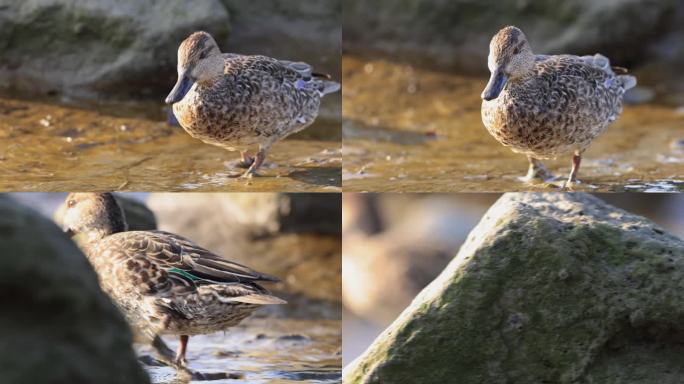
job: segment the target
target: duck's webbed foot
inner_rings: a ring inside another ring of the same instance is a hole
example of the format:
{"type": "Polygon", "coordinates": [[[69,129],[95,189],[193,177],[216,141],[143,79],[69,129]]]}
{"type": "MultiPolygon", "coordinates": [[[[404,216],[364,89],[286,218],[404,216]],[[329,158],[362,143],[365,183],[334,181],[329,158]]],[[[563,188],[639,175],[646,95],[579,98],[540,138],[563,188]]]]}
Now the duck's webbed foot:
{"type": "Polygon", "coordinates": [[[159,361],[169,366],[174,367],[178,371],[190,375],[192,374],[192,371],[188,368],[183,355],[182,363],[179,359],[177,355],[167,345],[159,335],[155,335],[153,339],[151,344],[158,356],[159,361]]]}
{"type": "Polygon", "coordinates": [[[528,156],[529,166],[526,176],[518,178],[521,181],[527,183],[544,182],[548,182],[554,180],[555,178],[546,168],[541,161],[533,157],[528,156]]]}
{"type": "Polygon", "coordinates": [[[245,151],[240,153],[241,154],[241,158],[239,162],[237,162],[236,166],[240,168],[247,169],[251,167],[255,160],[256,159],[247,152],[245,151]]]}
{"type": "Polygon", "coordinates": [[[243,379],[244,375],[241,373],[215,372],[209,373],[204,373],[192,370],[187,366],[187,362],[185,355],[189,338],[187,335],[181,335],[178,353],[174,353],[167,345],[159,335],[155,335],[152,341],[152,346],[155,350],[158,356],[159,362],[167,366],[175,368],[179,376],[193,380],[201,381],[208,380],[235,379],[243,379]]]}
{"type": "Polygon", "coordinates": [[[260,147],[259,151],[258,151],[252,164],[242,176],[244,178],[251,178],[255,176],[258,176],[257,171],[262,165],[265,159],[268,147],[260,147]]]}

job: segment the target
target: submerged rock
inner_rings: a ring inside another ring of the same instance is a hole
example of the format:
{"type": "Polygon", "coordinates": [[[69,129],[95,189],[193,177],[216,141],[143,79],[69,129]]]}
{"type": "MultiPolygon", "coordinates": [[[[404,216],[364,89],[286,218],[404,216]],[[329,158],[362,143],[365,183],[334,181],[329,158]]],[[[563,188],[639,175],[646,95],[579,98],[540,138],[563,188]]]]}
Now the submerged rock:
{"type": "Polygon", "coordinates": [[[540,383],[675,383],[684,357],[684,298],[682,292],[684,277],[684,241],[665,232],[646,219],[618,209],[593,196],[582,194],[539,193],[523,194],[511,193],[505,195],[489,210],[449,265],[378,338],[366,352],[345,369],[344,380],[350,383],[540,383]]]}
{"type": "Polygon", "coordinates": [[[37,213],[6,197],[0,196],[0,246],[4,253],[0,260],[0,279],[3,293],[0,298],[4,314],[0,318],[0,368],[3,383],[149,383],[148,378],[137,362],[132,347],[132,336],[124,319],[110,300],[99,288],[96,275],[85,257],[60,229],[37,213]]]}

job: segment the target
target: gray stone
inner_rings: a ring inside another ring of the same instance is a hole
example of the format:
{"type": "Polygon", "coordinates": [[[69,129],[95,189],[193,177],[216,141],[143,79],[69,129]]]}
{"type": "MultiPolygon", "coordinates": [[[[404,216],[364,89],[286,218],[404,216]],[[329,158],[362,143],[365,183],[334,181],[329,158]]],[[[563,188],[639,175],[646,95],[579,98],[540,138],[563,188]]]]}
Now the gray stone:
{"type": "Polygon", "coordinates": [[[684,361],[684,295],[684,241],[665,232],[646,219],[620,210],[591,195],[570,193],[526,194],[511,193],[503,196],[485,215],[450,264],[377,339],[366,352],[344,370],[344,381],[351,383],[572,383],[676,383],[681,381],[681,368],[684,361]]]}
{"type": "Polygon", "coordinates": [[[0,246],[3,255],[0,259],[0,280],[3,286],[0,298],[4,314],[0,318],[0,370],[3,382],[14,383],[149,383],[148,378],[138,363],[132,348],[132,335],[124,319],[112,302],[99,288],[96,275],[85,257],[57,226],[37,213],[6,197],[0,196],[0,246]]]}
{"type": "Polygon", "coordinates": [[[84,97],[100,95],[115,96],[140,96],[167,93],[175,82],[176,53],[179,43],[193,31],[202,29],[212,33],[219,42],[227,38],[229,27],[228,12],[218,0],[191,2],[180,0],[155,1],[151,0],[1,0],[0,8],[0,87],[33,93],[55,92],[84,97]]]}

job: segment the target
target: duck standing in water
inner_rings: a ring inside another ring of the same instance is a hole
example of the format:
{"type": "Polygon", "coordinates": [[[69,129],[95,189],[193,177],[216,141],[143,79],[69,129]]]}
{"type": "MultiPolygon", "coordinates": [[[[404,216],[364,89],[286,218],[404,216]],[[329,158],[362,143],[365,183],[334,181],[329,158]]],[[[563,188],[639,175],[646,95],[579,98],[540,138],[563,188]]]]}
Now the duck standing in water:
{"type": "Polygon", "coordinates": [[[534,55],[521,29],[509,25],[499,31],[491,40],[488,61],[491,77],[481,96],[483,100],[481,111],[484,125],[495,139],[515,152],[527,155],[530,165],[525,181],[537,179],[547,180],[552,178],[540,161],[572,152],[572,170],[564,186],[571,186],[576,183],[582,154],[596,137],[605,131],[609,123],[615,121],[622,111],[622,101],[625,91],[637,85],[635,77],[627,75],[625,69],[611,66],[607,58],[599,54],[592,56],[554,55],[534,55]]]}
{"type": "Polygon", "coordinates": [[[149,338],[162,359],[167,363],[183,370],[187,370],[185,354],[189,336],[221,331],[236,325],[262,305],[286,303],[256,283],[260,281],[274,282],[278,279],[222,258],[178,235],[161,231],[128,231],[123,211],[111,193],[72,193],[66,198],[67,209],[64,215],[64,230],[71,235],[84,234],[86,243],[86,254],[98,275],[101,286],[121,309],[133,327],[149,338]],[[180,335],[180,346],[175,357],[159,336],[163,334],[180,335]]]}
{"type": "Polygon", "coordinates": [[[314,73],[311,66],[305,63],[279,60],[264,56],[252,56],[222,53],[212,36],[205,32],[195,32],[183,41],[178,50],[178,81],[166,99],[166,104],[173,104],[173,112],[181,126],[193,137],[208,143],[241,153],[240,166],[248,169],[241,176],[248,177],[253,176],[262,164],[269,148],[273,143],[305,128],[313,123],[318,114],[321,99],[324,95],[338,91],[341,87],[338,83],[328,80],[329,76],[314,73]],[[258,148],[255,156],[249,155],[249,149],[258,148]]]}

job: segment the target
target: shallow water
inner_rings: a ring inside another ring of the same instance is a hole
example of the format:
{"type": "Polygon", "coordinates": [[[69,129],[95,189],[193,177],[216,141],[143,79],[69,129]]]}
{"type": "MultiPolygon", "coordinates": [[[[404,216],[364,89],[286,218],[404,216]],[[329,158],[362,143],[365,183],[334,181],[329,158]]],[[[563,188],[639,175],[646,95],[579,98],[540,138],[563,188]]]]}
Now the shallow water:
{"type": "MultiPolygon", "coordinates": [[[[347,55],[343,59],[343,152],[344,160],[342,179],[345,191],[421,191],[425,192],[452,191],[500,192],[509,191],[552,191],[560,188],[549,183],[532,185],[520,183],[517,178],[527,172],[527,159],[512,152],[494,140],[482,125],[480,114],[480,94],[488,79],[435,72],[380,60],[366,60],[347,55]]],[[[580,191],[676,192],[684,190],[684,112],[680,109],[652,104],[626,105],[623,115],[609,127],[607,132],[596,140],[584,156],[579,176],[582,183],[572,189],[580,191]]],[[[567,177],[570,170],[570,156],[544,162],[556,176],[567,177]]]]}
{"type": "MultiPolygon", "coordinates": [[[[188,344],[187,359],[191,369],[203,373],[241,373],[243,377],[239,379],[225,379],[205,381],[191,381],[198,383],[210,382],[215,383],[341,383],[341,321],[334,320],[250,319],[224,333],[191,337],[188,344]]],[[[179,384],[188,382],[176,376],[175,371],[169,367],[148,365],[146,368],[154,384],[179,384]]],[[[150,347],[140,345],[136,348],[142,357],[151,353],[150,347]]],[[[174,337],[164,337],[169,346],[175,349],[178,343],[174,337]]]]}
{"type": "Polygon", "coordinates": [[[341,171],[339,98],[334,96],[325,101],[321,115],[315,124],[300,133],[273,145],[260,172],[262,176],[251,179],[240,179],[227,177],[233,170],[225,164],[237,160],[240,154],[205,144],[192,138],[180,128],[166,123],[166,113],[160,103],[144,102],[112,103],[101,104],[55,100],[28,100],[0,97],[0,166],[2,170],[0,189],[20,191],[65,191],[72,190],[115,191],[119,190],[144,191],[339,191],[341,186],[341,171]]]}

